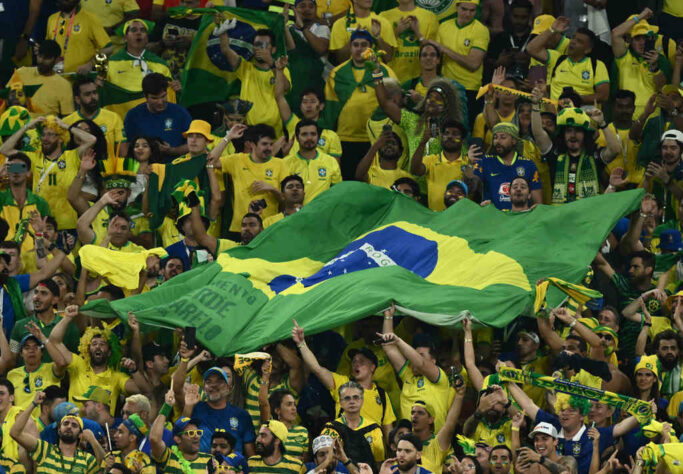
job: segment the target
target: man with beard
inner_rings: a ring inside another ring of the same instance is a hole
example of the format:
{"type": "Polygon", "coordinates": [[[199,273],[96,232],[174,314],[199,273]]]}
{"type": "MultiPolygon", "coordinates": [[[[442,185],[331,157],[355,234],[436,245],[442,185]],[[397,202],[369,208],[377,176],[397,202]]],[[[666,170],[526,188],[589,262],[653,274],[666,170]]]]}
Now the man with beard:
{"type": "MultiPolygon", "coordinates": [[[[552,415],[539,408],[516,384],[507,384],[510,393],[521,408],[536,424],[546,422],[560,429],[558,451],[562,456],[573,456],[577,461],[579,473],[588,473],[592,458],[594,445],[593,441],[588,435],[589,429],[583,422],[590,410],[590,400],[573,395],[558,394],[555,406],[556,415],[552,415]]],[[[600,454],[608,447],[616,443],[619,438],[638,426],[638,420],[633,416],[629,416],[616,424],[605,428],[597,428],[600,433],[599,442],[599,448],[600,454]]]]}
{"type": "MultiPolygon", "coordinates": [[[[22,352],[21,346],[26,337],[30,335],[29,328],[35,324],[44,336],[46,340],[54,328],[62,318],[54,309],[59,298],[59,288],[53,280],[46,279],[40,281],[35,287],[33,296],[34,314],[18,321],[15,325],[9,341],[10,348],[15,358],[22,352]]],[[[77,351],[80,337],[79,330],[74,324],[70,324],[65,335],[65,343],[69,350],[77,351]]],[[[42,347],[40,361],[49,363],[52,359],[47,350],[43,351],[42,347]]],[[[42,337],[40,343],[43,343],[42,337]]]]}
{"type": "MultiPolygon", "coordinates": [[[[29,431],[25,429],[31,415],[31,410],[25,410],[18,415],[10,431],[11,437],[29,453],[36,466],[36,472],[44,473],[75,472],[79,471],[88,474],[96,474],[99,470],[98,462],[102,461],[105,455],[105,451],[96,439],[92,431],[83,429],[83,421],[80,417],[73,415],[67,415],[62,418],[59,424],[57,445],[43,441],[29,431]],[[86,441],[94,451],[95,456],[78,448],[80,440],[86,441]]],[[[32,406],[36,407],[40,405],[46,396],[43,392],[38,392],[32,402],[32,406]]]]}
{"type": "Polygon", "coordinates": [[[291,152],[285,159],[289,173],[301,177],[303,186],[306,190],[306,195],[303,204],[310,202],[313,198],[341,181],[341,173],[337,159],[321,151],[318,146],[320,134],[320,130],[316,122],[310,119],[305,119],[298,122],[295,128],[296,141],[299,145],[298,150],[291,152]]]}
{"type": "Polygon", "coordinates": [[[654,160],[648,163],[645,173],[645,179],[642,186],[647,191],[653,194],[656,198],[666,209],[664,220],[668,221],[676,218],[676,200],[683,200],[683,164],[681,160],[683,152],[683,133],[679,130],[670,130],[662,134],[660,142],[661,164],[654,160]]]}
{"type": "Polygon", "coordinates": [[[282,123],[275,98],[274,91],[277,87],[286,92],[291,88],[291,75],[284,58],[274,59],[276,51],[276,37],[272,31],[265,29],[259,29],[254,33],[253,42],[253,62],[245,60],[232,49],[228,35],[228,23],[232,20],[226,20],[217,31],[220,41],[220,49],[237,77],[242,83],[240,99],[254,103],[252,107],[247,114],[247,124],[252,125],[260,123],[273,127],[276,137],[283,136],[282,123]]]}
{"type": "MultiPolygon", "coordinates": [[[[533,449],[525,446],[521,448],[517,457],[517,462],[522,464],[529,468],[531,464],[539,464],[546,469],[541,469],[541,472],[563,472],[567,467],[572,472],[576,472],[577,468],[576,461],[572,456],[561,456],[557,454],[558,438],[558,433],[555,427],[547,422],[538,423],[528,437],[533,440],[533,449]]],[[[518,431],[513,436],[519,436],[518,431]]]]}
{"type": "Polygon", "coordinates": [[[463,156],[463,145],[467,132],[463,124],[452,120],[447,120],[442,124],[441,135],[442,153],[430,155],[423,158],[426,145],[432,139],[430,127],[426,127],[422,138],[412,158],[410,171],[416,176],[426,175],[428,200],[428,207],[434,211],[443,211],[446,207],[442,197],[448,183],[454,180],[463,180],[463,169],[467,164],[467,155],[463,156]]]}
{"type": "Polygon", "coordinates": [[[379,137],[371,146],[356,168],[355,175],[355,179],[359,181],[364,181],[371,184],[389,189],[397,179],[404,177],[412,177],[412,175],[404,170],[398,167],[398,161],[403,153],[403,146],[399,136],[394,132],[388,129],[383,131],[379,137]]]}
{"type": "Polygon", "coordinates": [[[109,36],[104,29],[98,17],[81,7],[80,0],[56,0],[58,11],[50,16],[47,21],[47,36],[58,43],[62,50],[62,54],[55,66],[58,73],[71,73],[76,72],[81,75],[86,75],[92,70],[95,56],[98,52],[109,55],[112,49],[109,36]]]}
{"type": "Polygon", "coordinates": [[[206,472],[207,463],[211,461],[212,455],[200,451],[200,439],[203,434],[199,420],[183,417],[177,420],[173,426],[173,439],[176,446],[170,447],[163,441],[162,436],[166,422],[171,416],[176,401],[173,390],[169,390],[166,394],[164,403],[149,432],[149,439],[151,446],[151,457],[156,463],[161,472],[175,474],[190,472],[201,473],[206,472]]]}
{"type": "Polygon", "coordinates": [[[510,212],[524,212],[530,209],[529,203],[531,192],[531,187],[529,182],[525,177],[517,176],[510,182],[510,191],[511,207],[510,212]]]}
{"type": "Polygon", "coordinates": [[[203,452],[210,452],[212,433],[217,429],[227,429],[235,438],[236,442],[233,449],[247,456],[254,456],[254,446],[255,432],[251,418],[246,410],[232,405],[227,401],[232,389],[232,374],[219,367],[212,367],[203,374],[203,392],[206,400],[202,402],[197,388],[189,398],[183,391],[184,382],[187,372],[187,362],[193,353],[182,343],[180,349],[181,361],[172,378],[179,407],[192,414],[192,418],[198,422],[197,427],[203,430],[200,443],[200,447],[203,452]]]}
{"type": "Polygon", "coordinates": [[[119,424],[117,428],[113,430],[112,440],[117,450],[111,452],[102,463],[101,467],[106,470],[116,463],[135,466],[135,472],[139,474],[156,474],[156,468],[152,463],[150,457],[146,454],[138,450],[138,446],[142,440],[147,430],[145,423],[138,415],[133,414],[119,424]]]}
{"type": "Polygon", "coordinates": [[[7,88],[18,81],[25,87],[38,88],[31,97],[31,112],[35,114],[65,116],[73,112],[73,99],[70,82],[54,71],[54,66],[61,54],[61,47],[54,41],[50,39],[41,42],[38,49],[36,67],[21,67],[15,70],[14,74],[7,84],[7,88]]]}
{"type": "Polygon", "coordinates": [[[288,435],[288,429],[282,422],[275,420],[269,420],[260,427],[256,441],[256,455],[248,458],[248,465],[250,473],[257,474],[277,473],[282,474],[298,474],[305,471],[301,460],[295,457],[287,455],[285,449],[285,445],[288,435]]]}
{"type": "Polygon", "coordinates": [[[346,455],[342,446],[339,442],[330,436],[326,435],[322,435],[315,438],[312,443],[313,461],[305,464],[305,467],[308,474],[359,474],[358,468],[346,455]]]}
{"type": "MultiPolygon", "coordinates": [[[[281,183],[281,193],[284,199],[283,207],[283,211],[273,216],[266,218],[263,222],[263,227],[265,228],[297,212],[302,208],[305,198],[304,185],[303,180],[300,176],[294,175],[286,176],[281,183]]],[[[333,157],[331,161],[335,161],[333,157]]]]}
{"type": "Polygon", "coordinates": [[[66,308],[64,317],[57,324],[51,332],[49,341],[56,346],[64,357],[64,361],[55,361],[55,366],[66,363],[66,370],[70,377],[69,398],[76,402],[76,406],[81,406],[76,399],[96,386],[109,392],[111,412],[115,409],[119,394],[127,395],[141,392],[150,393],[153,389],[132,361],[121,363],[122,367],[132,372],[132,377],[109,366],[112,350],[110,339],[116,337],[108,330],[90,327],[86,330],[81,339],[79,347],[80,354],[72,353],[63,343],[64,333],[69,325],[78,314],[79,306],[71,305],[66,308]]]}
{"type": "Polygon", "coordinates": [[[661,383],[661,395],[668,398],[677,392],[683,390],[683,375],[681,357],[681,338],[672,330],[667,330],[656,335],[652,343],[652,346],[662,367],[659,371],[659,376],[661,383]]]}
{"type": "Polygon", "coordinates": [[[505,444],[511,447],[512,425],[512,420],[508,415],[508,409],[510,402],[504,390],[499,385],[491,385],[480,392],[476,409],[473,415],[468,418],[463,427],[463,434],[468,437],[472,438],[476,443],[484,443],[490,446],[505,444]]]}
{"type": "Polygon", "coordinates": [[[47,201],[60,229],[74,233],[77,221],[77,215],[67,199],[67,192],[79,169],[82,160],[88,151],[96,142],[96,137],[77,127],[70,128],[67,124],[54,116],[34,118],[6,140],[0,148],[0,153],[9,156],[17,152],[16,148],[25,133],[29,130],[35,128],[40,131],[41,141],[41,150],[32,152],[25,152],[31,161],[31,171],[33,178],[33,191],[47,201]],[[68,150],[66,148],[71,138],[71,133],[80,144],[77,148],[68,150]]]}
{"type": "Polygon", "coordinates": [[[536,166],[532,160],[526,159],[520,155],[523,143],[519,135],[518,127],[510,122],[501,122],[492,127],[493,139],[493,150],[496,155],[487,155],[477,161],[474,165],[473,172],[483,183],[483,199],[491,201],[497,209],[506,210],[511,209],[510,184],[513,178],[521,175],[531,181],[531,198],[534,203],[542,203],[542,187],[536,166]]]}
{"type": "Polygon", "coordinates": [[[410,433],[402,435],[398,443],[396,451],[396,457],[385,461],[381,467],[380,474],[428,474],[433,472],[420,465],[423,443],[417,435],[410,433]],[[393,464],[395,460],[396,464],[393,464]]]}
{"type": "Polygon", "coordinates": [[[107,149],[109,156],[115,156],[118,150],[118,156],[125,156],[126,154],[124,149],[119,150],[119,145],[124,141],[123,134],[123,122],[121,117],[116,113],[106,109],[99,107],[99,97],[98,88],[94,80],[89,77],[82,77],[75,80],[73,84],[73,95],[75,102],[78,107],[76,111],[64,118],[64,122],[71,126],[78,121],[86,119],[91,120],[100,127],[107,141],[107,149]]]}
{"type": "Polygon", "coordinates": [[[443,197],[445,208],[449,208],[454,204],[461,199],[468,199],[468,187],[464,181],[460,180],[451,180],[447,185],[443,197]]]}

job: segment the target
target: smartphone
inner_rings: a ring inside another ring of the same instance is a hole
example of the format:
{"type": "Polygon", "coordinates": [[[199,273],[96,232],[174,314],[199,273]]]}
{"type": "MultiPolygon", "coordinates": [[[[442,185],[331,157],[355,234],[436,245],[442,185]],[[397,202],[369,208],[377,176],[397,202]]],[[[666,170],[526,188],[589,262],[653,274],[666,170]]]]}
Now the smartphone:
{"type": "Polygon", "coordinates": [[[21,162],[16,162],[14,163],[10,163],[7,168],[8,173],[23,173],[27,171],[27,166],[25,163],[21,162]]]}
{"type": "Polygon", "coordinates": [[[184,339],[186,346],[190,349],[194,349],[196,346],[196,327],[186,326],[184,332],[184,339]]]}
{"type": "Polygon", "coordinates": [[[384,340],[382,338],[378,338],[374,340],[373,339],[373,344],[379,346],[383,344],[384,344],[384,340]]]}
{"type": "Polygon", "coordinates": [[[470,140],[470,146],[474,145],[478,146],[482,153],[484,152],[483,147],[483,139],[479,137],[471,137],[470,140]]]}
{"type": "Polygon", "coordinates": [[[657,37],[655,36],[649,36],[649,35],[645,37],[644,52],[654,51],[656,49],[655,47],[657,39],[657,37]]]}
{"type": "Polygon", "coordinates": [[[531,66],[529,70],[527,77],[528,80],[532,87],[539,82],[546,82],[547,78],[547,66],[531,66]]]}

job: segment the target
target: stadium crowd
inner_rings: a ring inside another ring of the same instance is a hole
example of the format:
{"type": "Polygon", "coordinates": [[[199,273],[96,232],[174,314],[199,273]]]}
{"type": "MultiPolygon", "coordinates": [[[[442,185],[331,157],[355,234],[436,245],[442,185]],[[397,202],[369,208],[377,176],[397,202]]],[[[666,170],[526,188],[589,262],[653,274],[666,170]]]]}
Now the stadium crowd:
{"type": "Polygon", "coordinates": [[[290,4],[263,0],[55,0],[0,0],[0,70],[1,90],[0,293],[0,472],[68,473],[411,474],[600,473],[683,472],[683,262],[683,2],[639,0],[295,0],[290,4]],[[509,213],[532,212],[538,204],[558,206],[604,193],[645,188],[641,209],[619,221],[587,270],[583,284],[604,294],[599,304],[564,303],[496,330],[463,319],[461,329],[440,328],[389,310],[312,336],[294,321],[290,340],[277,341],[248,356],[218,357],[202,347],[191,328],[144,327],[132,312],[125,320],[88,318],[78,308],[99,298],[113,301],[149,291],[256,237],[344,179],[362,181],[403,194],[438,213],[465,198],[509,213]],[[607,402],[502,379],[499,369],[516,368],[647,401],[655,417],[646,427],[634,415],[607,402]],[[211,62],[222,64],[232,92],[218,101],[186,100],[208,93],[189,81],[188,67],[211,53],[211,62]],[[250,14],[274,21],[283,28],[242,28],[250,14]],[[213,50],[196,46],[208,15],[213,50]]]}

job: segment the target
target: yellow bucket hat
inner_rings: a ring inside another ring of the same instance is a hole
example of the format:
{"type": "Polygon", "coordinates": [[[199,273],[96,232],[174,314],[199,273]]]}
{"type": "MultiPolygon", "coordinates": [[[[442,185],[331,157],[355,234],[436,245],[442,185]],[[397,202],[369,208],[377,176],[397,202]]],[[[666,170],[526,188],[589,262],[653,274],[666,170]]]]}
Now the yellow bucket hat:
{"type": "Polygon", "coordinates": [[[631,37],[643,35],[656,35],[659,30],[658,26],[654,25],[650,25],[647,21],[642,20],[633,27],[630,33],[631,37]]]}
{"type": "Polygon", "coordinates": [[[665,300],[665,304],[668,309],[671,309],[674,299],[678,297],[683,297],[683,290],[681,290],[676,293],[672,295],[671,295],[665,300]]]}
{"type": "Polygon", "coordinates": [[[207,122],[203,120],[193,120],[190,125],[187,131],[183,132],[183,137],[187,137],[187,135],[193,133],[200,134],[206,138],[208,142],[214,142],[211,133],[211,125],[207,122]]]}

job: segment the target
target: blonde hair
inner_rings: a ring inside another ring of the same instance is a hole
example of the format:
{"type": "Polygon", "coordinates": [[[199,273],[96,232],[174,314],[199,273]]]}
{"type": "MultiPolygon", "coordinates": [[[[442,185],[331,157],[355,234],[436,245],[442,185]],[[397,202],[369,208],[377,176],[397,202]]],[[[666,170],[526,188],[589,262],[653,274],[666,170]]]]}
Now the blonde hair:
{"type": "Polygon", "coordinates": [[[151,415],[151,403],[149,399],[145,395],[141,394],[135,394],[126,398],[125,401],[127,403],[131,403],[135,404],[139,411],[146,412],[151,415]]]}

